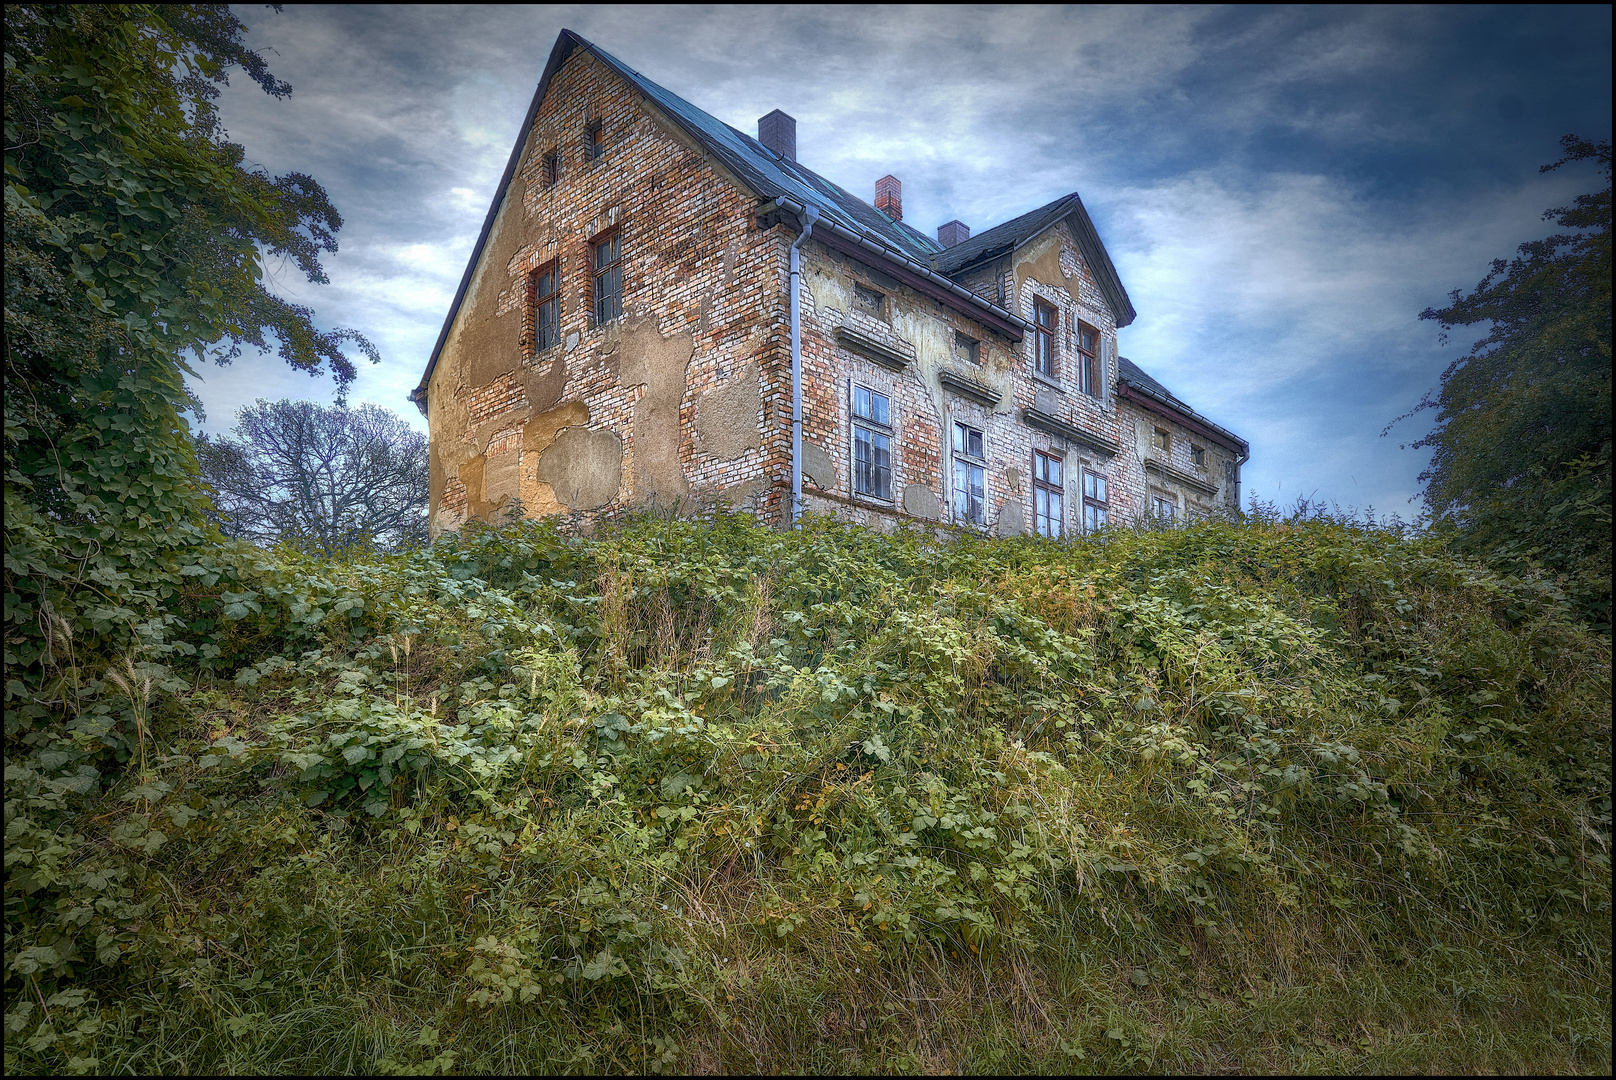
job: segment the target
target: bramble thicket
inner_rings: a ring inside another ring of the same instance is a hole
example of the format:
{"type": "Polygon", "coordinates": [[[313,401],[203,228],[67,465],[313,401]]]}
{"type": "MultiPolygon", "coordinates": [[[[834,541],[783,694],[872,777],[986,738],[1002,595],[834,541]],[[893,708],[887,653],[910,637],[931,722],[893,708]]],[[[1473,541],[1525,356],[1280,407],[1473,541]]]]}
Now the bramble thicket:
{"type": "MultiPolygon", "coordinates": [[[[255,171],[219,128],[213,100],[232,67],[284,97],[226,5],[12,5],[5,19],[5,1066],[8,1073],[700,1071],[1611,1071],[1610,714],[1608,415],[1603,456],[1532,474],[1544,529],[1506,529],[1468,554],[1448,535],[1257,507],[1245,517],[1052,541],[872,531],[818,518],[785,533],[728,513],[473,528],[392,556],[257,548],[218,534],[185,420],[187,365],[274,340],[293,367],[354,378],[342,347],[374,348],[265,290],[260,257],[285,254],[313,281],[342,221],[315,180],[255,171]],[[1578,541],[1557,577],[1542,556],[1567,535],[1578,541]]],[[[1454,369],[1482,373],[1540,355],[1515,344],[1454,369]]],[[[1597,325],[1551,321],[1591,357],[1597,325]]],[[[1582,262],[1597,241],[1561,245],[1582,262]]]]}
{"type": "Polygon", "coordinates": [[[193,565],[178,618],[217,620],[215,655],[183,658],[154,644],[110,669],[85,668],[58,622],[46,681],[25,690],[44,706],[7,768],[7,1068],[25,1071],[372,1071],[1223,1068],[1602,1070],[1610,1063],[1610,649],[1543,579],[1503,578],[1425,538],[1319,517],[1249,518],[1069,542],[882,535],[825,519],[783,534],[734,516],[687,522],[649,515],[583,536],[552,523],[474,530],[405,556],[344,564],[232,545],[193,565]]]}

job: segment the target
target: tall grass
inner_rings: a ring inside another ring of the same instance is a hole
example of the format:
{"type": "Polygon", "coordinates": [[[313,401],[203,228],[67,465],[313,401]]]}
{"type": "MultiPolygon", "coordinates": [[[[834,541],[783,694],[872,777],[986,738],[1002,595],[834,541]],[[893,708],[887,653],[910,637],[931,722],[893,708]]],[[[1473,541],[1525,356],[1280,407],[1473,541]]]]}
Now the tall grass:
{"type": "Polygon", "coordinates": [[[1062,543],[873,533],[829,520],[784,535],[723,514],[700,522],[648,516],[584,536],[534,524],[471,533],[380,563],[283,560],[233,626],[227,679],[157,664],[86,674],[76,716],[7,766],[6,1067],[29,1072],[1000,1071],[1608,1071],[1610,1067],[1610,694],[1608,641],[1577,624],[1548,582],[1499,577],[1420,536],[1325,519],[1218,522],[1062,543]]]}

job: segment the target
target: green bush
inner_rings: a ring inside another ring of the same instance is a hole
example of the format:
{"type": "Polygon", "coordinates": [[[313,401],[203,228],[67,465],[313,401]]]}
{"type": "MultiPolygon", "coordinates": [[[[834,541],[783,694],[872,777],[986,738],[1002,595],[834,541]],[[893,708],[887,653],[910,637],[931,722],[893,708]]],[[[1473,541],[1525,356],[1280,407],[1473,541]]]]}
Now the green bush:
{"type": "Polygon", "coordinates": [[[1354,1069],[1604,1070],[1610,1063],[1610,695],[1608,639],[1587,631],[1545,581],[1500,577],[1424,538],[1326,520],[1214,522],[1065,543],[881,534],[823,519],[787,535],[722,515],[697,522],[644,517],[586,537],[531,523],[446,537],[429,549],[373,562],[323,563],[287,552],[173,614],[217,619],[215,656],[154,658],[95,676],[59,667],[76,692],[35,704],[58,723],[6,767],[8,1071],[230,1071],[1354,1069]]]}

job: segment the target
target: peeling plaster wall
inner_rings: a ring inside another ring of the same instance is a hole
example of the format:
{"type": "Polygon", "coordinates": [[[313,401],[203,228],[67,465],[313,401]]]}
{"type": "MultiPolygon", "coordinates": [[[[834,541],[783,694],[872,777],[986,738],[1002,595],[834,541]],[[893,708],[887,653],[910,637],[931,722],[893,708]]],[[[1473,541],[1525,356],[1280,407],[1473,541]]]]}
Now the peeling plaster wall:
{"type": "Polygon", "coordinates": [[[578,51],[555,73],[526,138],[520,160],[427,388],[433,533],[479,518],[613,509],[654,499],[663,504],[717,498],[777,515],[789,483],[789,346],[785,322],[784,229],[758,230],[754,198],[629,86],[587,52],[578,51]],[[623,237],[623,317],[602,327],[593,326],[592,243],[615,229],[623,237]],[[537,271],[554,268],[559,274],[559,341],[538,351],[531,281],[537,271]],[[599,162],[583,160],[583,127],[596,119],[603,124],[607,153],[599,162]],[[554,151],[561,158],[558,183],[543,183],[543,156],[554,151]]]}
{"type": "MultiPolygon", "coordinates": [[[[428,388],[433,532],[514,514],[599,513],[653,501],[682,508],[716,498],[783,522],[790,486],[790,365],[786,261],[792,235],[783,225],[760,231],[754,216],[757,200],[614,73],[580,50],[553,77],[428,388]],[[615,230],[623,240],[624,316],[604,326],[592,325],[592,243],[615,230]],[[542,268],[559,274],[559,341],[537,350],[531,282],[542,268]],[[582,159],[583,127],[599,119],[608,153],[596,163],[582,159]],[[542,157],[554,151],[561,159],[559,182],[543,184],[542,157]]],[[[1167,422],[1117,398],[1116,322],[1064,221],[1012,252],[961,276],[966,287],[1032,321],[1039,298],[1060,311],[1055,378],[1034,374],[1032,334],[1018,342],[814,239],[803,245],[804,505],[887,529],[901,520],[951,522],[951,424],[962,421],[985,432],[987,449],[987,528],[1007,536],[1031,530],[1033,451],[1064,456],[1066,532],[1080,527],[1082,470],[1091,469],[1109,480],[1112,519],[1122,523],[1148,511],[1154,494],[1170,495],[1183,513],[1233,504],[1239,497],[1234,455],[1173,425],[1172,469],[1214,488],[1212,495],[1147,467],[1149,429],[1167,422]],[[855,381],[891,398],[894,446],[892,501],[874,501],[852,492],[850,388],[855,381]],[[1072,367],[1078,319],[1100,331],[1102,379],[1096,395],[1079,391],[1072,367]],[[1026,426],[1021,413],[1030,406],[1116,447],[1113,455],[1026,426]],[[906,360],[896,371],[844,346],[835,333],[842,326],[874,340],[906,360]],[[987,404],[943,384],[945,371],[977,383],[998,400],[987,404]],[[874,288],[886,297],[879,317],[854,303],[854,285],[874,288]],[[956,332],[979,342],[975,362],[956,355],[956,332]],[[1206,450],[1204,468],[1190,461],[1192,445],[1206,450]]]]}
{"type": "Polygon", "coordinates": [[[1127,521],[1143,503],[1146,484],[1142,464],[1125,456],[1123,431],[1131,422],[1119,415],[1114,392],[1116,373],[1115,318],[1101,295],[1069,229],[1061,222],[1012,254],[974,271],[967,287],[1004,305],[1031,322],[1036,298],[1051,304],[1061,313],[1057,354],[1065,361],[1051,380],[1034,375],[1032,335],[1016,342],[850,258],[815,243],[806,244],[804,313],[805,441],[835,466],[835,477],[809,485],[809,506],[878,524],[904,518],[952,521],[950,431],[957,420],[983,431],[987,446],[987,528],[1007,536],[1031,530],[1033,450],[1062,455],[1066,463],[1065,526],[1074,531],[1080,522],[1082,468],[1104,474],[1112,486],[1112,516],[1127,521]],[[854,381],[891,397],[894,411],[894,503],[880,504],[852,492],[850,386],[854,381]],[[1079,318],[1101,332],[1103,377],[1100,396],[1080,392],[1071,366],[1079,318]],[[1114,457],[1028,427],[1021,418],[1026,407],[1036,408],[1119,447],[1114,457]],[[909,359],[903,370],[896,373],[840,345],[834,333],[842,325],[858,331],[909,359]],[[955,391],[941,381],[944,370],[969,379],[999,396],[991,406],[955,391]],[[875,319],[854,302],[855,283],[885,294],[884,315],[875,319]],[[955,354],[955,331],[979,341],[975,364],[955,354]]]}

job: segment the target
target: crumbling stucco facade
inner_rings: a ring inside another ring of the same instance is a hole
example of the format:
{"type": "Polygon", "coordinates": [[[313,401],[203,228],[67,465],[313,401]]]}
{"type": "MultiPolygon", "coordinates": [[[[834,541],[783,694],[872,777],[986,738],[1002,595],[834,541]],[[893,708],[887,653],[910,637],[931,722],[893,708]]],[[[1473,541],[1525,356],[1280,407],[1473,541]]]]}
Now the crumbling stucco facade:
{"type": "Polygon", "coordinates": [[[872,208],[795,163],[794,122],[778,112],[765,120],[789,125],[786,145],[764,146],[710,118],[569,32],[562,33],[416,399],[428,414],[433,534],[466,522],[569,512],[590,515],[648,503],[688,508],[715,500],[751,510],[778,524],[789,521],[792,471],[790,248],[805,225],[801,204],[819,196],[827,214],[801,243],[800,333],[803,380],[802,507],[885,527],[904,520],[973,526],[1007,535],[1082,529],[1085,474],[1102,478],[1109,521],[1237,507],[1245,443],[1193,411],[1117,353],[1116,334],[1134,312],[1075,194],[975,238],[955,221],[934,241],[901,222],[901,187],[888,176],[872,208]],[[878,431],[890,443],[890,478],[878,485],[856,468],[854,393],[858,387],[891,407],[878,431]],[[983,492],[980,508],[961,500],[952,441],[957,424],[974,433],[983,492]],[[1035,526],[1034,477],[1054,460],[1063,470],[1059,492],[1040,474],[1044,515],[1035,526]],[[621,251],[620,293],[597,280],[607,250],[621,251]],[[1039,326],[1045,327],[1045,372],[1039,372],[1039,326]]]}

